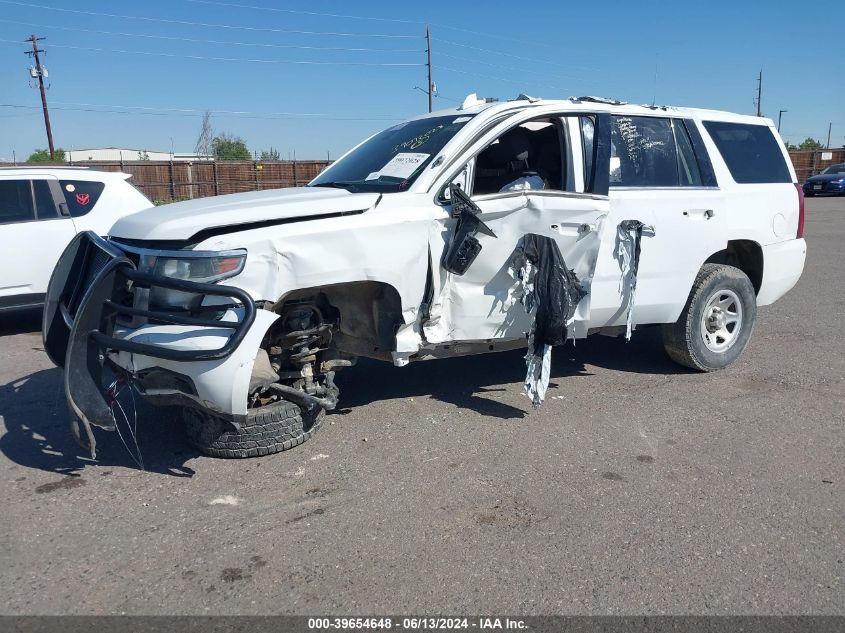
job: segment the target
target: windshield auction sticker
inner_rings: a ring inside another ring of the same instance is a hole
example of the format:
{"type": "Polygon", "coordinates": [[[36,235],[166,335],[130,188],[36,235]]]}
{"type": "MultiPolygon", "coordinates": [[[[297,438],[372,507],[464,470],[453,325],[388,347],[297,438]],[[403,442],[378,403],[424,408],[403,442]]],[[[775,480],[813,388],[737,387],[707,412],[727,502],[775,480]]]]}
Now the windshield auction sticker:
{"type": "Polygon", "coordinates": [[[393,157],[388,163],[377,172],[379,176],[385,177],[406,178],[412,174],[424,161],[431,156],[427,153],[420,153],[400,152],[393,157]]]}

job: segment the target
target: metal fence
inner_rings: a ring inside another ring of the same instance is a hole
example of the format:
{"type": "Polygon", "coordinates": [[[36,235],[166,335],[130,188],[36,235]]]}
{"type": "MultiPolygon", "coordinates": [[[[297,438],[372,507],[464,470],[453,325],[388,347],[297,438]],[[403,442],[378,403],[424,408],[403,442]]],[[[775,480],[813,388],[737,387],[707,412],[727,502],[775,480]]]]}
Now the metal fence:
{"type": "Polygon", "coordinates": [[[164,202],[251,191],[299,186],[305,185],[322,171],[330,162],[326,160],[307,160],[303,161],[199,161],[195,162],[165,161],[95,161],[77,162],[74,166],[83,166],[106,171],[121,171],[132,175],[131,182],[154,202],[164,202]]]}
{"type": "MultiPolygon", "coordinates": [[[[234,193],[305,185],[330,164],[328,160],[289,161],[198,161],[194,162],[168,161],[86,161],[75,165],[110,171],[122,171],[132,175],[131,182],[156,203],[234,193]]],[[[799,183],[820,172],[829,165],[845,162],[845,148],[789,152],[799,183]]]]}
{"type": "Polygon", "coordinates": [[[803,183],[808,177],[819,173],[828,166],[839,163],[845,163],[845,148],[840,148],[836,149],[828,149],[810,150],[802,151],[798,150],[789,152],[799,183],[803,183]]]}

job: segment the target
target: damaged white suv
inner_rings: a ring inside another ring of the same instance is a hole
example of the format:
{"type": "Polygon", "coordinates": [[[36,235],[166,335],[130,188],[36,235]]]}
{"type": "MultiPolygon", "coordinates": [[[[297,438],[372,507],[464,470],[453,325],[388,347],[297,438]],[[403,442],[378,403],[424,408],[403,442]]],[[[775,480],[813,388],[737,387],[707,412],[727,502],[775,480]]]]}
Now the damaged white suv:
{"type": "Polygon", "coordinates": [[[337,406],[334,373],[362,356],[404,365],[413,361],[528,347],[526,390],[536,406],[544,397],[551,347],[602,330],[630,334],[637,325],[663,324],[666,350],[677,363],[705,371],[723,368],[737,358],[750,338],[757,310],[784,295],[800,279],[805,259],[802,192],[782,143],[768,119],[705,110],[636,106],[589,97],[547,102],[524,96],[510,102],[489,102],[470,96],[460,108],[432,113],[390,127],[353,148],[306,187],[239,194],[181,202],[144,211],[118,221],[106,241],[89,232],[78,237],[64,253],[51,279],[43,324],[44,348],[65,373],[65,389],[77,433],[93,452],[92,426],[114,429],[114,384],[127,384],[153,404],[178,405],[192,441],[207,454],[228,457],[265,455],[299,445],[319,427],[321,412],[337,406]]]}

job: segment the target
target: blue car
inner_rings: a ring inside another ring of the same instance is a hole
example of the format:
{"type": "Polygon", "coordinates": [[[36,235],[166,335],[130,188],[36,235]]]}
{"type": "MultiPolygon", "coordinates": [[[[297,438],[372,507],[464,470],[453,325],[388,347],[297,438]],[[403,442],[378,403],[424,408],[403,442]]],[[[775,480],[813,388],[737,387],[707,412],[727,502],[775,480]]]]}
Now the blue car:
{"type": "Polygon", "coordinates": [[[803,185],[804,196],[811,197],[817,194],[832,194],[845,195],[845,163],[831,165],[819,174],[808,178],[803,185]]]}

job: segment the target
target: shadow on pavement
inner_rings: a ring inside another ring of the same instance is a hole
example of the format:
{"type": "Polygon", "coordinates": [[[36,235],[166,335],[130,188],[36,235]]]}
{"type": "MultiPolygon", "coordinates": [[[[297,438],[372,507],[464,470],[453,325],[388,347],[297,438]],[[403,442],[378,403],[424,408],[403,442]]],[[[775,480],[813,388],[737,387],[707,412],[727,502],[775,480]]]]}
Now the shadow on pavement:
{"type": "MultiPolygon", "coordinates": [[[[531,406],[526,399],[524,409],[485,398],[483,394],[501,390],[489,386],[523,382],[526,370],[524,349],[506,352],[414,363],[404,368],[397,368],[388,363],[363,359],[353,368],[339,373],[336,381],[341,390],[341,406],[345,408],[361,406],[382,399],[430,396],[437,400],[475,411],[483,415],[505,419],[523,418],[531,406]]],[[[553,380],[579,375],[590,375],[586,369],[587,365],[628,372],[660,375],[686,373],[690,371],[672,362],[663,350],[660,328],[641,328],[628,343],[622,338],[595,336],[555,349],[552,354],[551,387],[561,386],[553,380]]]]}
{"type": "Polygon", "coordinates": [[[40,332],[41,329],[42,309],[31,309],[22,311],[3,314],[0,314],[0,337],[26,333],[40,332]]]}
{"type": "MultiPolygon", "coordinates": [[[[337,383],[341,390],[341,406],[346,409],[366,405],[377,400],[425,396],[493,418],[507,420],[524,418],[530,408],[529,401],[519,407],[490,399],[484,395],[507,389],[501,385],[521,384],[525,376],[524,350],[415,363],[403,368],[397,368],[388,363],[362,359],[356,367],[338,374],[337,383]]],[[[94,429],[98,445],[98,459],[93,463],[84,449],[77,445],[70,432],[68,412],[62,388],[61,369],[44,370],[0,386],[0,411],[7,431],[0,439],[0,451],[13,462],[32,468],[65,474],[75,474],[90,465],[138,468],[118,433],[94,429]]],[[[662,348],[659,328],[645,328],[634,334],[632,341],[597,336],[553,350],[551,388],[562,386],[559,381],[569,376],[590,375],[586,367],[592,366],[628,372],[663,375],[689,372],[668,359],[662,348]]],[[[184,463],[200,454],[189,446],[171,412],[165,408],[151,408],[136,397],[138,409],[138,442],[145,469],[156,473],[187,477],[195,473],[184,463]]],[[[123,432],[124,439],[130,443],[129,433],[123,432]]]]}
{"type": "MultiPolygon", "coordinates": [[[[69,425],[69,416],[62,388],[62,374],[59,368],[39,371],[31,375],[0,386],[0,410],[6,430],[0,440],[0,452],[13,462],[31,468],[68,475],[76,475],[88,465],[138,468],[117,433],[94,428],[97,445],[97,461],[92,461],[89,454],[74,441],[69,425]]],[[[184,477],[191,477],[195,472],[184,464],[200,454],[186,443],[179,424],[168,415],[163,415],[164,409],[149,410],[139,401],[137,430],[138,442],[145,470],[156,473],[184,477]]],[[[125,430],[124,439],[131,442],[125,430]]]]}

